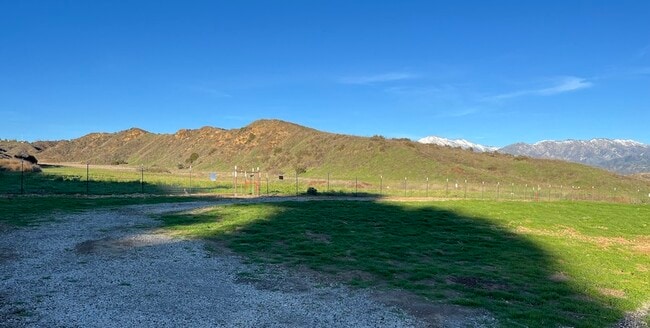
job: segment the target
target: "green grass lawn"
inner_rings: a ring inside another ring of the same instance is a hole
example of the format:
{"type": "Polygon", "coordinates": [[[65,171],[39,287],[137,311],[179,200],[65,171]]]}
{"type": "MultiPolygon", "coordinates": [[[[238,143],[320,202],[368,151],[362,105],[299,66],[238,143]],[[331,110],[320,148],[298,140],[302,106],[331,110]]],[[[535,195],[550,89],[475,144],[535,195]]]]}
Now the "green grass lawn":
{"type": "MultiPolygon", "coordinates": [[[[210,180],[207,172],[195,172],[190,176],[189,172],[178,172],[174,173],[145,171],[144,175],[137,167],[91,167],[87,174],[86,167],[54,166],[43,166],[43,172],[26,172],[22,178],[22,187],[27,194],[89,194],[93,195],[132,194],[140,193],[164,195],[192,193],[221,193],[232,192],[232,184],[222,179],[216,183],[210,180]]],[[[21,172],[0,172],[0,194],[5,193],[19,194],[21,189],[21,172]]]]}
{"type": "Polygon", "coordinates": [[[169,230],[179,234],[218,241],[256,261],[306,267],[334,276],[346,283],[360,287],[399,288],[427,298],[432,301],[484,308],[492,312],[504,326],[553,327],[563,326],[584,327],[605,327],[613,324],[627,312],[650,300],[650,207],[639,205],[552,202],[548,203],[465,201],[414,203],[338,201],[319,201],[221,206],[200,214],[168,215],[162,219],[169,230]]]}
{"type": "Polygon", "coordinates": [[[312,174],[302,174],[296,183],[295,174],[283,175],[282,181],[278,175],[261,174],[250,180],[250,174],[240,173],[236,181],[230,172],[217,172],[217,181],[211,181],[210,172],[194,170],[191,174],[189,170],[167,170],[145,166],[143,173],[139,167],[129,166],[90,166],[88,173],[85,166],[53,165],[45,165],[42,172],[16,172],[0,171],[0,194],[20,194],[21,190],[26,194],[83,194],[98,195],[143,194],[165,195],[201,193],[201,194],[242,195],[258,194],[263,195],[292,195],[305,192],[309,187],[315,187],[320,193],[379,194],[386,196],[411,197],[433,197],[463,199],[544,201],[572,200],[602,201],[628,203],[650,203],[647,188],[640,183],[632,189],[625,190],[606,187],[594,188],[587,185],[578,186],[562,185],[560,180],[552,183],[495,182],[476,181],[460,179],[428,179],[423,176],[394,179],[375,177],[350,178],[346,176],[325,173],[320,176],[312,174]]]}
{"type": "Polygon", "coordinates": [[[25,196],[19,196],[15,197],[6,197],[0,198],[0,225],[16,226],[17,227],[37,224],[54,219],[56,213],[64,213],[77,212],[91,209],[104,208],[128,205],[150,204],[204,200],[206,198],[186,197],[108,197],[98,198],[86,197],[52,196],[39,197],[25,196]]]}

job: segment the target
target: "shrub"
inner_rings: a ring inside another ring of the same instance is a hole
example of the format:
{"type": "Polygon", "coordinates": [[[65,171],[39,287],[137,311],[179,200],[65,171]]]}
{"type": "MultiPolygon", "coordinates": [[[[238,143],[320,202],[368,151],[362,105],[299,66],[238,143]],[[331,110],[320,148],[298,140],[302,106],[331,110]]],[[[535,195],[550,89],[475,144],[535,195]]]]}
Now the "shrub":
{"type": "Polygon", "coordinates": [[[300,165],[296,165],[295,164],[294,169],[297,175],[298,174],[302,174],[307,172],[307,168],[304,166],[300,165]]]}
{"type": "Polygon", "coordinates": [[[14,157],[18,159],[22,159],[33,164],[37,164],[38,162],[38,161],[35,157],[35,156],[24,153],[22,153],[14,156],[14,157]]]}
{"type": "Polygon", "coordinates": [[[42,172],[41,167],[35,164],[31,164],[30,162],[26,161],[23,163],[16,159],[0,159],[0,171],[20,172],[21,170],[25,172],[42,172]]]}
{"type": "Polygon", "coordinates": [[[185,160],[185,163],[192,164],[199,158],[199,154],[194,152],[185,160]]]}
{"type": "Polygon", "coordinates": [[[306,194],[309,195],[313,196],[318,195],[318,193],[317,189],[313,187],[309,187],[307,190],[306,194]]]}

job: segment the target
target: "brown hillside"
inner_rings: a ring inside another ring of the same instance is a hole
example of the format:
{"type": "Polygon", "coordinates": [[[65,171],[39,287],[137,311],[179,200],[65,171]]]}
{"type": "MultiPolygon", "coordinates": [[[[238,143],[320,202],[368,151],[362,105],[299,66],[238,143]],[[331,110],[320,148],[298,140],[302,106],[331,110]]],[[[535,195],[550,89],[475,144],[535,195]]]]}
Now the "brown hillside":
{"type": "Polygon", "coordinates": [[[193,153],[199,156],[193,164],[197,169],[229,171],[236,165],[246,170],[259,167],[263,171],[273,173],[292,173],[297,170],[308,176],[325,176],[329,172],[340,178],[356,178],[375,179],[380,175],[392,179],[423,179],[428,176],[433,180],[459,180],[529,184],[551,184],[576,185],[635,190],[646,183],[636,179],[619,176],[600,169],[560,161],[540,160],[495,153],[476,153],[464,150],[419,143],[404,139],[388,139],[378,136],[370,138],[328,133],[277,120],[259,120],[243,128],[227,130],[210,127],[180,130],[174,134],[154,134],[136,128],[114,133],[96,133],[72,140],[57,143],[39,153],[39,160],[50,162],[89,162],[93,164],[105,164],[122,163],[168,168],[187,167],[193,153]]]}
{"type": "Polygon", "coordinates": [[[650,173],[640,173],[632,175],[632,177],[642,180],[650,182],[650,173]]]}

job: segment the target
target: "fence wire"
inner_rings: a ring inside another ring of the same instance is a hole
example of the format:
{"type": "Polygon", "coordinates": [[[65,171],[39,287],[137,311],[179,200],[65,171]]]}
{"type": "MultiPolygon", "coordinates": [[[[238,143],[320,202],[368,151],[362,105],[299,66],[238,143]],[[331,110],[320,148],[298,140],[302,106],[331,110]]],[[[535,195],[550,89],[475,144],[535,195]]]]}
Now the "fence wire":
{"type": "Polygon", "coordinates": [[[405,177],[401,179],[389,179],[380,174],[373,178],[338,178],[332,173],[320,177],[295,174],[272,174],[255,169],[248,171],[240,170],[228,172],[208,171],[188,169],[172,170],[143,166],[137,167],[90,165],[61,165],[51,164],[42,166],[42,171],[0,171],[0,194],[77,194],[100,195],[144,194],[161,195],[182,195],[205,194],[244,196],[298,195],[311,194],[446,199],[475,199],[502,201],[590,201],[646,204],[650,203],[650,189],[641,183],[636,189],[568,184],[561,182],[532,184],[503,181],[474,181],[464,178],[453,177],[442,179],[433,179],[426,177],[405,177]]]}

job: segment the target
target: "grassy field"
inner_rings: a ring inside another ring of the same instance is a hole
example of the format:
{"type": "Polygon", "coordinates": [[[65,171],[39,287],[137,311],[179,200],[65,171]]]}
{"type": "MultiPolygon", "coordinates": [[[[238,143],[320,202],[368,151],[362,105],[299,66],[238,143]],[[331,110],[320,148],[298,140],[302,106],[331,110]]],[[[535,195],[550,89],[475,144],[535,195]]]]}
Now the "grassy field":
{"type": "Polygon", "coordinates": [[[170,170],[148,167],[144,167],[144,172],[140,167],[124,166],[90,166],[87,172],[85,165],[45,165],[42,172],[14,172],[0,171],[0,194],[18,194],[22,192],[29,194],[80,194],[103,195],[144,193],[162,195],[200,193],[230,195],[279,195],[291,195],[304,192],[310,187],[314,187],[320,192],[355,194],[369,194],[408,197],[430,197],[468,199],[521,200],[537,201],[580,200],[632,203],[650,203],[649,190],[640,183],[636,189],[623,189],[602,187],[565,185],[560,181],[543,184],[504,182],[495,183],[457,179],[436,180],[419,177],[407,177],[400,179],[391,179],[379,177],[360,179],[347,179],[342,176],[326,173],[321,177],[300,175],[296,184],[295,174],[286,176],[279,180],[279,174],[273,175],[264,173],[256,174],[251,180],[249,172],[240,172],[236,181],[231,172],[215,172],[217,176],[216,181],[211,181],[209,171],[170,170]]]}
{"type": "Polygon", "coordinates": [[[53,214],[76,212],[92,209],[114,207],[127,205],[150,204],[204,200],[206,198],[188,197],[105,197],[100,198],[80,197],[61,196],[29,197],[6,197],[0,198],[0,226],[5,225],[17,227],[37,224],[41,222],[48,221],[54,219],[53,214]]]}
{"type": "Polygon", "coordinates": [[[624,313],[650,301],[650,207],[641,205],[554,202],[547,203],[475,201],[458,201],[417,203],[338,201],[320,201],[222,206],[200,214],[163,216],[165,227],[177,234],[214,240],[256,261],[311,268],[352,285],[402,289],[424,297],[431,301],[483,308],[494,314],[504,326],[553,327],[607,327],[619,321],[624,313]]]}

